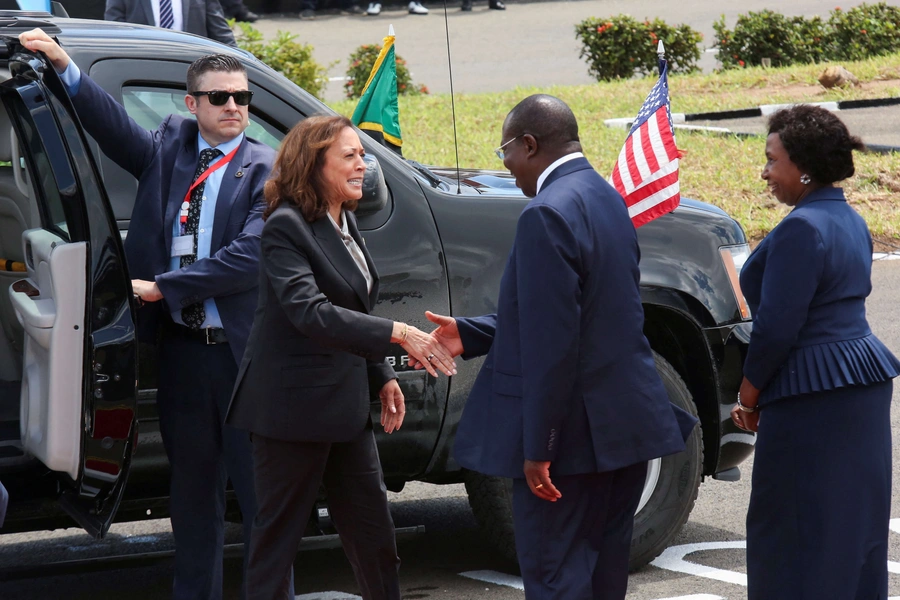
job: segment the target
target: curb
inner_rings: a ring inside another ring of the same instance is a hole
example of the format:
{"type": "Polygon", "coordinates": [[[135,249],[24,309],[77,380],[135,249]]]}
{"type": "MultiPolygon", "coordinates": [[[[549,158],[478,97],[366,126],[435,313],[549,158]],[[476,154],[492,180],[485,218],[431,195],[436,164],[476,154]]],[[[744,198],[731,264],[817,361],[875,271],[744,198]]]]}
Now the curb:
{"type": "MultiPolygon", "coordinates": [[[[763,105],[753,108],[696,113],[672,113],[672,121],[677,131],[701,132],[725,136],[742,138],[761,137],[759,134],[733,131],[722,127],[687,125],[693,121],[708,121],[742,119],[766,117],[779,110],[797,105],[796,103],[774,104],[763,105]]],[[[834,112],[854,109],[883,107],[900,105],[900,97],[805,103],[814,106],[818,106],[834,112]]],[[[604,124],[611,128],[630,129],[635,119],[629,118],[604,119],[604,124]]],[[[900,152],[900,146],[873,144],[867,144],[864,152],[883,153],[900,152]]]]}

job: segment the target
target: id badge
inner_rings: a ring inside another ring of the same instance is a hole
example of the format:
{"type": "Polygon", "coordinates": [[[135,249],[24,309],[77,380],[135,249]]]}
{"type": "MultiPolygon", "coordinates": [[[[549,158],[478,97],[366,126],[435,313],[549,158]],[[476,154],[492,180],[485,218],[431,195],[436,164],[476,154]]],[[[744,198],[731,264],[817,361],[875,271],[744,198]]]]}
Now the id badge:
{"type": "Polygon", "coordinates": [[[172,241],[171,256],[176,257],[194,254],[194,239],[193,235],[186,235],[174,237],[172,241]]]}

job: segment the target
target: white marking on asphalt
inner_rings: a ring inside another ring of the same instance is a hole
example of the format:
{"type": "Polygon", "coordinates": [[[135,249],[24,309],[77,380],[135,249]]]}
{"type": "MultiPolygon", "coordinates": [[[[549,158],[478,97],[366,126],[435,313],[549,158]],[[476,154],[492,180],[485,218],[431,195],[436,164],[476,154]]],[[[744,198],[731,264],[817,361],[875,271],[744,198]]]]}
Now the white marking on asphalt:
{"type": "Polygon", "coordinates": [[[650,564],[659,568],[740,585],[747,586],[747,576],[742,573],[733,572],[702,565],[684,560],[687,555],[700,551],[726,549],[746,549],[746,541],[736,541],[732,542],[716,542],[689,544],[671,547],[667,549],[650,564]]]}
{"type": "Polygon", "coordinates": [[[509,587],[520,590],[524,590],[523,580],[519,577],[491,570],[482,570],[480,571],[471,571],[460,573],[461,576],[471,579],[503,586],[509,587]]]}
{"type": "Polygon", "coordinates": [[[693,595],[683,596],[667,598],[659,599],[660,600],[726,600],[722,597],[717,595],[707,594],[695,594],[693,595]]]}
{"type": "Polygon", "coordinates": [[[330,591],[322,592],[298,595],[295,596],[295,600],[363,600],[360,596],[340,592],[330,591]]]}
{"type": "Polygon", "coordinates": [[[881,252],[873,253],[873,260],[900,260],[900,253],[896,252],[886,253],[881,252]]]}
{"type": "Polygon", "coordinates": [[[889,528],[894,532],[900,534],[900,518],[894,518],[896,519],[891,519],[889,522],[889,528]]]}
{"type": "Polygon", "coordinates": [[[159,540],[158,536],[148,535],[138,536],[127,537],[122,540],[125,543],[133,544],[138,543],[149,543],[158,542],[159,540]]]}

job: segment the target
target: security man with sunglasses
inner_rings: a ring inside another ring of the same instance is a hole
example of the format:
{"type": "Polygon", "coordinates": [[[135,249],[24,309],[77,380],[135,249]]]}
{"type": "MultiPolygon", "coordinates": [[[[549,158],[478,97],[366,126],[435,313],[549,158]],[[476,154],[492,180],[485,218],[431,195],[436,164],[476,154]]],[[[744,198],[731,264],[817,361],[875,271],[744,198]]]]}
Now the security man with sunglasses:
{"type": "Polygon", "coordinates": [[[125,109],[72,63],[66,52],[41,29],[20,34],[20,41],[28,50],[44,52],[65,84],[84,126],[107,156],[138,179],[138,188],[125,247],[134,293],[143,302],[137,316],[140,341],[158,343],[159,376],[157,398],[160,428],[171,469],[170,512],[176,550],[173,595],[177,600],[222,599],[225,487],[229,476],[243,512],[245,553],[256,509],[249,435],[224,424],[224,418],[257,303],[258,263],[264,204],[263,188],[276,156],[271,148],[245,136],[251,95],[244,66],[232,55],[208,55],[197,60],[188,68],[186,106],[196,119],[170,115],[153,131],[145,130],[129,117],[125,109]]]}

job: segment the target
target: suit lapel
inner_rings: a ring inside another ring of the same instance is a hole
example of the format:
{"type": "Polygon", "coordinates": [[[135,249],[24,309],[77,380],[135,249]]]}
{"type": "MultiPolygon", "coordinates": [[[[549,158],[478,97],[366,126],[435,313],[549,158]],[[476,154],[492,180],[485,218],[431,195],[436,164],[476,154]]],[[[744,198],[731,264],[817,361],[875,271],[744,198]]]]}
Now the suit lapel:
{"type": "Polygon", "coordinates": [[[235,156],[225,168],[225,172],[216,201],[216,209],[214,217],[210,250],[211,254],[216,252],[221,246],[227,224],[236,199],[247,179],[247,171],[251,164],[252,149],[245,136],[235,156]]]}
{"type": "Polygon", "coordinates": [[[369,294],[369,311],[371,312],[377,302],[379,283],[379,277],[373,261],[370,254],[367,249],[365,242],[359,231],[355,215],[351,213],[346,213],[348,216],[348,230],[362,251],[366,261],[373,283],[371,292],[369,294]]]}
{"type": "Polygon", "coordinates": [[[175,161],[169,188],[169,198],[167,203],[164,227],[165,245],[167,252],[171,248],[174,223],[180,207],[189,188],[199,159],[196,146],[196,136],[181,147],[175,161]]]}
{"type": "Polygon", "coordinates": [[[335,268],[355,292],[364,306],[369,310],[369,296],[365,279],[344,244],[334,226],[326,215],[318,219],[311,224],[312,231],[324,253],[335,268]]]}
{"type": "Polygon", "coordinates": [[[190,30],[188,26],[190,9],[191,0],[182,0],[182,12],[183,16],[182,27],[182,31],[189,32],[190,30]]]}

